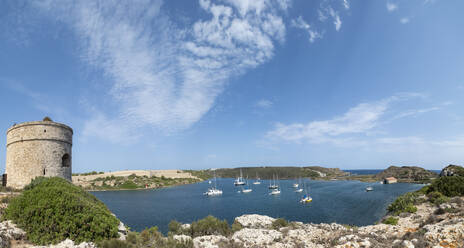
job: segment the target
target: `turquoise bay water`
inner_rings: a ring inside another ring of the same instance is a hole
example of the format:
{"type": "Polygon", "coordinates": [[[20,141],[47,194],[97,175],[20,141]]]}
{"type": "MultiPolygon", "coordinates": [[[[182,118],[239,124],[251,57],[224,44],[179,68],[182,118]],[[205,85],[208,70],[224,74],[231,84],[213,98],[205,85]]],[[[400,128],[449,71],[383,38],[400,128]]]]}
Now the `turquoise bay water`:
{"type": "Polygon", "coordinates": [[[375,183],[365,183],[357,181],[307,181],[309,192],[313,199],[313,203],[305,204],[298,203],[303,193],[295,193],[292,187],[294,180],[280,180],[281,195],[269,195],[269,181],[264,180],[261,185],[250,185],[254,192],[245,194],[236,192],[241,188],[233,185],[233,179],[217,179],[217,186],[224,191],[222,196],[209,197],[202,195],[210,185],[206,182],[153,190],[91,192],[98,198],[105,203],[112,212],[133,230],[140,231],[148,227],[157,226],[163,233],[167,233],[169,222],[174,219],[183,223],[188,223],[210,215],[227,220],[231,225],[235,217],[245,214],[259,214],[283,218],[294,221],[301,221],[307,223],[327,223],[336,222],[341,224],[368,225],[377,221],[385,214],[387,205],[401,194],[419,189],[423,185],[402,183],[386,185],[375,183]],[[367,186],[373,186],[374,191],[368,192],[364,191],[367,186]]]}

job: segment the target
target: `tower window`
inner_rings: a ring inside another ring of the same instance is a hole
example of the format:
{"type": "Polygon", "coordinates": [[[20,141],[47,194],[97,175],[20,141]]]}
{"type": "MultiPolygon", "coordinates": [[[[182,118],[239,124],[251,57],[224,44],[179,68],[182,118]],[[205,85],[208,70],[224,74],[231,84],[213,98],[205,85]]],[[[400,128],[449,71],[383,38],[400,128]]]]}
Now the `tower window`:
{"type": "Polygon", "coordinates": [[[70,167],[71,163],[70,157],[69,154],[67,154],[67,153],[63,155],[62,160],[62,167],[70,167]]]}

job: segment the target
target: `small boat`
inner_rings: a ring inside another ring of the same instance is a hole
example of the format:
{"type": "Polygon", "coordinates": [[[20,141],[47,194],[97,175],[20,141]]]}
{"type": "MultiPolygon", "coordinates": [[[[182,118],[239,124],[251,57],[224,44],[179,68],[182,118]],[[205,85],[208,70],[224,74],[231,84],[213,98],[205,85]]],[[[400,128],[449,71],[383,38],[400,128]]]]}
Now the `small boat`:
{"type": "Polygon", "coordinates": [[[296,193],[300,193],[304,190],[301,188],[297,189],[295,191],[296,193]]]}
{"type": "Polygon", "coordinates": [[[302,199],[299,201],[302,203],[308,203],[312,202],[312,198],[308,195],[304,195],[302,199]]]}
{"type": "Polygon", "coordinates": [[[242,171],[240,168],[240,176],[238,177],[237,178],[234,182],[234,185],[237,186],[245,185],[245,183],[243,179],[242,171]]]}
{"type": "Polygon", "coordinates": [[[252,192],[252,189],[248,187],[248,179],[246,182],[246,188],[243,188],[242,186],[242,193],[247,193],[252,192]]]}
{"type": "Polygon", "coordinates": [[[308,203],[312,202],[312,197],[309,196],[308,191],[306,184],[304,185],[305,187],[305,194],[301,200],[299,201],[302,203],[308,203]]]}
{"type": "Polygon", "coordinates": [[[369,192],[369,191],[373,191],[373,187],[372,186],[368,186],[367,188],[366,186],[366,191],[369,192]]]}
{"type": "Polygon", "coordinates": [[[275,189],[274,189],[269,193],[272,195],[276,195],[281,193],[281,191],[277,188],[275,189]]]}
{"type": "Polygon", "coordinates": [[[223,193],[223,191],[218,189],[213,188],[209,188],[211,189],[207,189],[209,190],[203,194],[209,196],[222,195],[223,193]]]}
{"type": "Polygon", "coordinates": [[[278,185],[276,183],[274,175],[273,176],[273,180],[270,181],[270,184],[269,189],[278,189],[278,185]]]}
{"type": "Polygon", "coordinates": [[[217,189],[216,176],[214,176],[214,187],[209,188],[204,194],[204,195],[211,196],[222,195],[223,193],[223,191],[219,189],[217,189]]]}
{"type": "Polygon", "coordinates": [[[252,183],[255,185],[257,185],[261,184],[260,179],[258,176],[258,174],[256,174],[256,181],[252,183]]]}
{"type": "Polygon", "coordinates": [[[296,183],[293,183],[292,187],[294,188],[298,188],[299,187],[299,183],[298,182],[294,182],[296,183]]]}

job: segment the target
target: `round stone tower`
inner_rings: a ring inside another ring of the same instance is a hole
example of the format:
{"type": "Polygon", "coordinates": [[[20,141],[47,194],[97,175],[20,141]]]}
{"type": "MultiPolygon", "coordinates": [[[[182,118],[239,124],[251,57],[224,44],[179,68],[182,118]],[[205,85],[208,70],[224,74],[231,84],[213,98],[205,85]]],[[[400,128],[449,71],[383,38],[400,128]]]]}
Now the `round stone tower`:
{"type": "Polygon", "coordinates": [[[46,117],[43,121],[27,122],[15,125],[7,130],[6,169],[6,177],[4,174],[4,182],[6,178],[6,186],[17,188],[22,188],[31,182],[31,180],[39,176],[52,177],[61,177],[71,181],[72,173],[72,140],[73,130],[69,127],[63,124],[57,123],[46,117]]]}

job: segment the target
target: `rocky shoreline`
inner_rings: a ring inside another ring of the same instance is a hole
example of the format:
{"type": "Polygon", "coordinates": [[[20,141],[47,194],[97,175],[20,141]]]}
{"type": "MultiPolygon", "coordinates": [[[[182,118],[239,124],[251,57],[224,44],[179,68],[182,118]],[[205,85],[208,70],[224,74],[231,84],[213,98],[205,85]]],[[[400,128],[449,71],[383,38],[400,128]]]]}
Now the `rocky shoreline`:
{"type": "Polygon", "coordinates": [[[299,222],[292,222],[287,226],[279,228],[273,228],[273,223],[277,220],[268,216],[256,215],[244,215],[236,218],[235,222],[240,224],[243,228],[230,236],[212,235],[192,238],[185,235],[176,235],[175,239],[181,240],[192,239],[195,248],[230,247],[272,247],[276,248],[293,247],[335,247],[339,248],[350,247],[405,247],[409,248],[418,247],[464,247],[464,197],[454,197],[450,202],[436,206],[427,202],[420,204],[416,213],[408,214],[403,213],[399,218],[397,225],[379,224],[357,227],[342,225],[334,223],[328,224],[306,224],[299,222]]]}
{"type": "MultiPolygon", "coordinates": [[[[426,201],[418,205],[416,213],[403,213],[398,216],[398,223],[394,225],[380,223],[361,227],[342,225],[337,223],[307,224],[300,222],[292,222],[276,228],[276,219],[268,216],[253,214],[240,216],[235,219],[235,224],[241,227],[229,236],[215,235],[202,236],[193,238],[187,235],[174,235],[173,238],[181,242],[193,242],[194,248],[251,247],[271,247],[275,248],[294,247],[315,247],[319,248],[328,247],[405,247],[409,248],[418,247],[464,247],[464,197],[454,197],[448,202],[438,206],[426,201]]],[[[29,244],[25,239],[27,234],[10,221],[0,222],[0,247],[25,247],[45,247],[29,244]]],[[[80,248],[93,248],[97,246],[93,243],[74,244],[72,240],[66,240],[56,245],[47,246],[57,248],[73,247],[80,248]]],[[[120,227],[120,239],[124,241],[127,230],[121,222],[120,227]]],[[[182,229],[188,229],[190,224],[183,224],[182,229]]],[[[387,215],[382,220],[391,217],[387,215]]]]}

